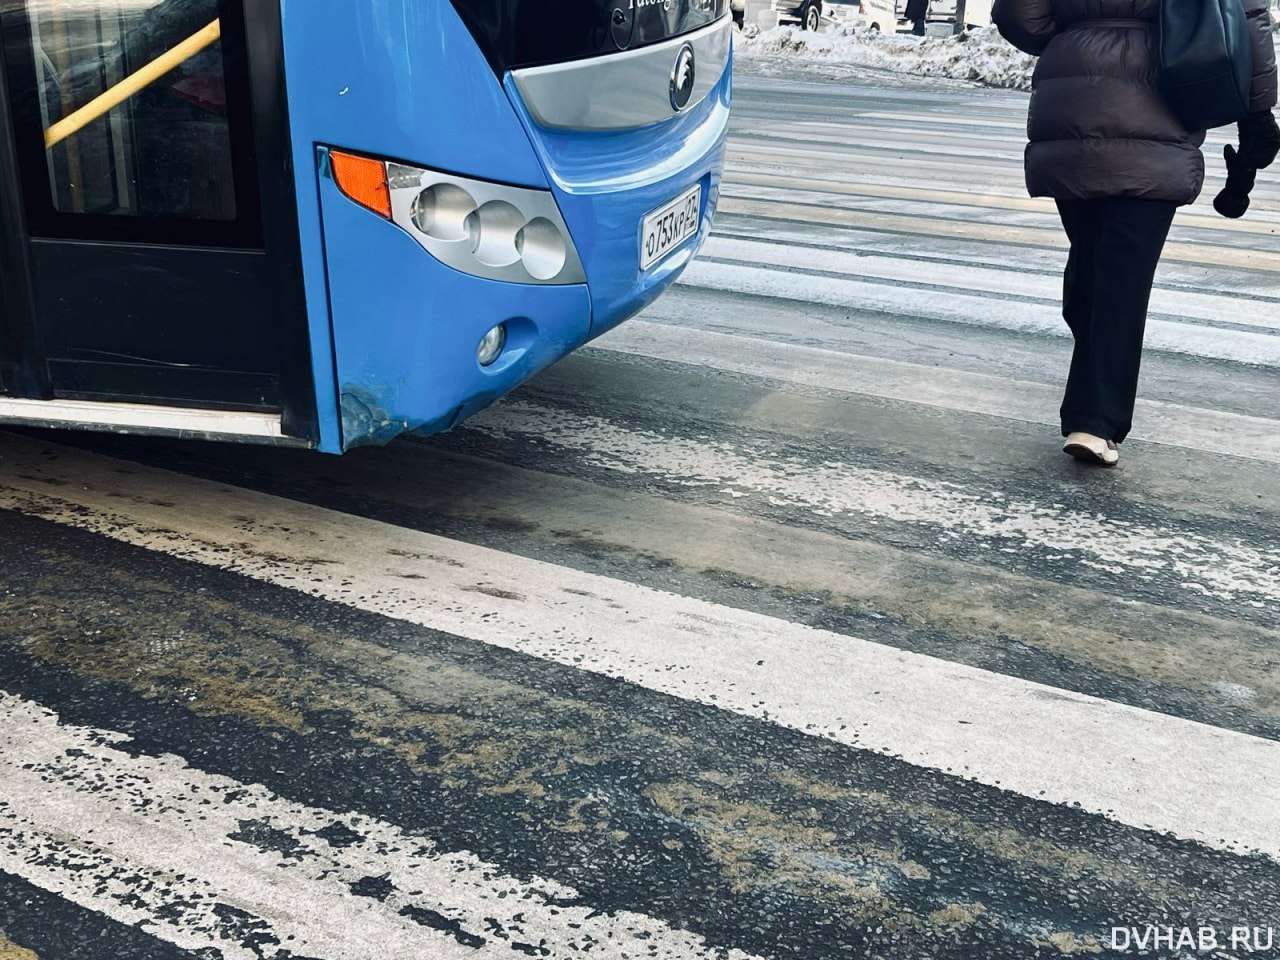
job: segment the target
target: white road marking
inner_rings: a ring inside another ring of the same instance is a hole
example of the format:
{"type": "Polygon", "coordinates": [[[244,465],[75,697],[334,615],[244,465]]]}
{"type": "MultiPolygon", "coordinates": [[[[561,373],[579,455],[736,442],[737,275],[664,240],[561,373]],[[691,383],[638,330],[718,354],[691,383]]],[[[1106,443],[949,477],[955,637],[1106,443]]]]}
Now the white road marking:
{"type": "MultiPolygon", "coordinates": [[[[933,298],[948,298],[953,294],[994,294],[1047,304],[1065,333],[1059,302],[1062,289],[1062,276],[965,264],[932,263],[927,266],[897,258],[835,250],[817,251],[792,245],[750,240],[712,237],[701,251],[703,256],[726,262],[755,264],[763,268],[785,268],[802,271],[821,271],[866,280],[891,281],[916,287],[946,288],[946,292],[927,291],[933,298]]],[[[1280,332],[1280,308],[1275,302],[1248,299],[1229,295],[1167,290],[1158,286],[1153,290],[1150,313],[1192,321],[1205,320],[1280,332]]]]}
{"type": "MultiPolygon", "coordinates": [[[[823,388],[833,391],[905,402],[954,411],[1058,427],[1061,386],[863,356],[757,338],[699,330],[679,325],[632,320],[593,342],[593,348],[823,388]]],[[[1141,399],[1136,407],[1134,440],[1271,463],[1280,463],[1280,421],[1141,399]]]]}
{"type": "Polygon", "coordinates": [[[519,881],[470,853],[442,851],[432,839],[364,815],[323,810],[285,800],[265,788],[192,769],[180,757],[136,755],[121,748],[130,738],[112,731],[62,724],[56,715],[30,702],[0,691],[0,869],[69,900],[188,950],[216,949],[227,960],[304,956],[325,960],[386,960],[520,957],[516,943],[550,951],[548,956],[642,960],[752,959],[742,951],[711,949],[701,938],[636,913],[598,914],[569,887],[547,880],[519,881]],[[383,888],[385,899],[353,894],[361,880],[383,888]],[[435,927],[414,921],[413,916],[429,917],[435,927]]]}
{"type": "MultiPolygon", "coordinates": [[[[786,139],[771,143],[765,140],[731,141],[727,158],[727,180],[732,186],[736,170],[745,169],[754,173],[769,170],[777,173],[779,184],[807,185],[810,174],[817,185],[832,175],[832,171],[846,171],[846,181],[882,184],[927,183],[929,187],[998,193],[1022,183],[1021,153],[1015,161],[1007,157],[954,156],[947,160],[935,160],[931,150],[913,142],[900,143],[898,155],[887,149],[871,150],[859,141],[845,143],[803,144],[786,139]],[[856,171],[856,179],[847,171],[856,171]]],[[[1230,221],[1212,213],[1211,201],[1227,180],[1219,144],[1216,161],[1211,159],[1206,168],[1204,193],[1192,209],[1198,211],[1191,222],[1220,231],[1258,233],[1247,225],[1276,221],[1276,215],[1265,203],[1280,196],[1280,187],[1260,181],[1252,196],[1263,207],[1258,213],[1251,211],[1244,222],[1230,221]]],[[[1175,222],[1175,234],[1188,220],[1181,215],[1175,222]]]]}
{"type": "MultiPolygon", "coordinates": [[[[863,204],[887,200],[900,201],[912,208],[917,204],[944,204],[950,216],[978,211],[997,216],[1019,212],[1046,216],[1057,226],[1056,204],[1049,198],[1031,198],[1014,178],[980,186],[970,181],[948,185],[944,180],[931,179],[928,186],[909,185],[911,181],[877,163],[872,173],[863,167],[853,181],[842,171],[812,167],[804,171],[804,175],[784,178],[760,172],[761,163],[731,163],[726,172],[723,194],[746,194],[745,186],[791,195],[786,188],[794,189],[802,198],[809,192],[844,198],[858,198],[863,204]]],[[[1280,222],[1280,211],[1260,210],[1241,220],[1226,220],[1211,209],[1212,190],[1195,205],[1179,210],[1172,235],[1176,238],[1189,232],[1189,228],[1207,229],[1230,234],[1264,236],[1274,245],[1275,225],[1280,222]]],[[[785,154],[773,158],[785,166],[785,154]]]]}
{"type": "MultiPolygon", "coordinates": [[[[1007,137],[977,134],[944,136],[935,136],[928,140],[895,135],[903,132],[889,127],[860,124],[856,127],[833,127],[843,135],[854,129],[858,148],[869,152],[878,150],[896,151],[899,162],[906,155],[934,158],[945,157],[958,161],[971,161],[988,169],[990,164],[1002,164],[1013,170],[1023,159],[1024,145],[1007,137]]],[[[798,128],[794,122],[785,126],[755,124],[753,129],[739,120],[734,129],[742,139],[734,144],[735,151],[762,150],[794,151],[806,155],[854,143],[847,137],[816,137],[823,127],[830,129],[831,125],[798,128]]]]}
{"type": "Polygon", "coordinates": [[[1065,565],[1081,564],[1141,581],[1172,580],[1179,589],[1259,608],[1280,608],[1280,549],[1258,547],[1107,516],[1102,510],[1086,515],[1063,505],[1011,498],[996,488],[932,480],[835,461],[815,463],[794,455],[780,455],[770,446],[756,446],[706,438],[692,439],[620,426],[605,419],[515,401],[485,412],[468,425],[493,437],[514,436],[555,448],[585,465],[632,476],[643,475],[679,485],[721,491],[726,498],[753,497],[762,502],[799,508],[818,518],[849,516],[913,525],[933,532],[938,541],[967,541],[980,550],[1016,552],[1035,550],[1065,565]]]}
{"type": "MultiPolygon", "coordinates": [[[[872,312],[1066,338],[1071,336],[1062,319],[1059,305],[997,299],[952,291],[946,294],[876,282],[791,272],[754,265],[693,261],[678,282],[689,287],[754,295],[807,303],[819,303],[872,312]]],[[[1147,323],[1147,348],[1200,357],[1275,367],[1280,365],[1280,337],[1259,331],[1212,328],[1157,317],[1147,323]]]]}
{"type": "MultiPolygon", "coordinates": [[[[809,122],[772,118],[768,124],[738,119],[734,132],[757,135],[737,136],[729,142],[729,158],[748,155],[796,159],[838,149],[844,164],[826,167],[826,171],[843,170],[849,183],[890,171],[903,171],[897,182],[972,184],[975,177],[1010,186],[1026,197],[1021,176],[1026,143],[1024,111],[1022,121],[1003,124],[1003,134],[991,126],[947,114],[944,122],[967,129],[942,129],[915,122],[906,125],[881,122],[873,125],[862,122],[875,114],[859,114],[847,122],[815,128],[809,122]],[[953,156],[952,165],[940,165],[930,159],[940,154],[953,156]],[[938,170],[937,176],[911,178],[925,167],[938,170]],[[1001,146],[999,153],[986,150],[989,144],[1001,146]],[[868,139],[867,132],[879,139],[868,139]]],[[[1223,147],[1236,139],[1214,130],[1204,144],[1206,184],[1215,186],[1226,180],[1223,147]]],[[[1275,181],[1259,179],[1253,195],[1271,196],[1280,190],[1275,181]]],[[[1270,209],[1249,213],[1250,219],[1275,217],[1270,209]]],[[[1222,218],[1222,229],[1232,229],[1232,223],[1222,218]]]]}
{"type": "MultiPolygon", "coordinates": [[[[1024,118],[999,119],[977,114],[971,116],[957,112],[947,112],[943,113],[923,111],[911,114],[880,111],[870,111],[857,115],[864,118],[900,123],[908,126],[892,128],[908,137],[918,135],[922,127],[955,126],[997,128],[1009,131],[1010,139],[1021,139],[1025,137],[1026,123],[1024,118]]],[[[1026,104],[1018,104],[1018,109],[1025,112],[1026,104]]]]}
{"type": "MultiPolygon", "coordinates": [[[[925,231],[912,234],[880,232],[871,227],[844,227],[835,232],[823,224],[753,218],[749,216],[717,221],[718,234],[796,246],[815,251],[815,261],[824,250],[898,257],[906,268],[926,273],[934,263],[1022,271],[1037,277],[1060,276],[1066,260],[1066,248],[1060,244],[1028,245],[1000,244],[981,237],[942,236],[925,231]]],[[[1210,266],[1187,259],[1167,258],[1161,264],[1157,282],[1180,288],[1234,297],[1243,289],[1272,302],[1280,304],[1280,272],[1218,265],[1210,266]]]]}
{"type": "MultiPolygon", "coordinates": [[[[1280,861],[1280,742],[1257,738],[869,642],[278,498],[132,465],[126,477],[117,461],[10,436],[0,466],[0,506],[362,609],[641,686],[992,785],[1049,803],[1070,804],[1132,826],[1166,832],[1220,849],[1257,851],[1280,861]],[[1248,782],[1247,792],[1222,788],[1248,782]]],[[[1021,506],[998,500],[986,506],[1010,511],[1005,522],[952,487],[861,476],[870,509],[924,511],[935,520],[958,508],[967,523],[991,524],[991,535],[1051,540],[1071,534],[1064,548],[1077,549],[1085,534],[1064,529],[1052,507],[1021,514],[1021,506]]],[[[1180,554],[1175,543],[1123,528],[1112,533],[1125,563],[1156,566],[1253,593],[1275,595],[1280,564],[1254,568],[1228,545],[1189,542],[1180,554]],[[1203,570],[1206,548],[1222,568],[1203,570]]],[[[505,411],[490,428],[534,429],[554,443],[616,441],[604,426],[550,420],[527,408],[505,411]]],[[[675,445],[687,483],[707,483],[726,454],[715,447],[675,445]]],[[[650,437],[624,437],[630,457],[648,456],[650,437]]],[[[586,453],[624,469],[614,451],[586,453]]],[[[851,488],[846,484],[831,495],[834,509],[851,488]]],[[[844,471],[832,468],[829,479],[839,483],[844,471]]],[[[755,469],[744,457],[733,468],[755,469]]]]}

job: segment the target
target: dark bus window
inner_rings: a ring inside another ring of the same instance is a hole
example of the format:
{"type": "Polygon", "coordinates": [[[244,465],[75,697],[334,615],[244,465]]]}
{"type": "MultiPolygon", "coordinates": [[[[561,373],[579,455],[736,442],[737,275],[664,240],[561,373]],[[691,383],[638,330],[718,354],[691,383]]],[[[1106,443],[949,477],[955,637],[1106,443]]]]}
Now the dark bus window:
{"type": "MultiPolygon", "coordinates": [[[[47,151],[54,208],[62,212],[234,220],[236,211],[221,44],[217,41],[128,100],[47,151]]],[[[219,17],[216,0],[26,0],[42,124],[46,129],[108,90],[219,17]]]]}
{"type": "Polygon", "coordinates": [[[507,70],[597,56],[657,43],[707,26],[726,14],[727,0],[451,0],[495,70],[500,74],[507,70]]]}
{"type": "Polygon", "coordinates": [[[251,109],[240,0],[0,0],[0,18],[32,232],[37,236],[127,242],[256,246],[261,240],[261,227],[251,129],[251,109]],[[66,132],[68,118],[131,79],[141,86],[122,102],[51,144],[45,138],[66,132]],[[167,55],[174,63],[158,66],[157,60],[167,55]]]}

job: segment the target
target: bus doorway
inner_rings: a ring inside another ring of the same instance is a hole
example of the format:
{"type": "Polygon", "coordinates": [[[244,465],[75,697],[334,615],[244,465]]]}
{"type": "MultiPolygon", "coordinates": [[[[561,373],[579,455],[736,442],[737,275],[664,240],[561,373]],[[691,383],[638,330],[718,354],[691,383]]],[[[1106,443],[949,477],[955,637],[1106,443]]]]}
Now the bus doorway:
{"type": "Polygon", "coordinates": [[[0,403],[32,410],[31,422],[70,422],[80,405],[120,404],[118,428],[246,437],[314,442],[315,406],[302,287],[277,4],[236,0],[0,0],[0,214],[0,403]]]}

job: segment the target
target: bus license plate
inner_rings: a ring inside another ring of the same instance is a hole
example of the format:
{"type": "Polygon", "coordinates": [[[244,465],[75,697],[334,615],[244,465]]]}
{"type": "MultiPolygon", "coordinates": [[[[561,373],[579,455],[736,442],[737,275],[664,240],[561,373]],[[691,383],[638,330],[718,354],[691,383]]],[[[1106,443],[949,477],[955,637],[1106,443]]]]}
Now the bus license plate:
{"type": "Polygon", "coordinates": [[[701,186],[698,185],[662,207],[649,214],[643,219],[640,258],[640,270],[646,270],[685,240],[697,233],[699,221],[701,186]]]}

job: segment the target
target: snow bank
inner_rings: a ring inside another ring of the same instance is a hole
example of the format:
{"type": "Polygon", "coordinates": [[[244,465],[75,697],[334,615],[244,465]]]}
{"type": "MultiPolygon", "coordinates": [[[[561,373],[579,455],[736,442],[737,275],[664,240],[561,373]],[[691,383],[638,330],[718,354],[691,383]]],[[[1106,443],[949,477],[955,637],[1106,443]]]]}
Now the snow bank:
{"type": "MultiPolygon", "coordinates": [[[[921,39],[912,36],[886,34],[844,26],[816,33],[789,26],[762,32],[750,28],[738,36],[734,55],[748,57],[786,57],[790,60],[835,62],[922,76],[933,76],[981,83],[989,86],[1029,90],[1035,59],[1015,49],[1000,37],[995,27],[985,27],[954,36],[921,39]]],[[[1280,45],[1280,18],[1276,19],[1275,30],[1280,45]]]]}
{"type": "Polygon", "coordinates": [[[786,57],[802,60],[838,62],[911,74],[977,82],[992,86],[1029,90],[1035,59],[1018,51],[1001,38],[994,27],[985,27],[955,36],[923,39],[844,27],[815,33],[784,25],[752,36],[750,30],[737,38],[735,56],[786,57]]]}

